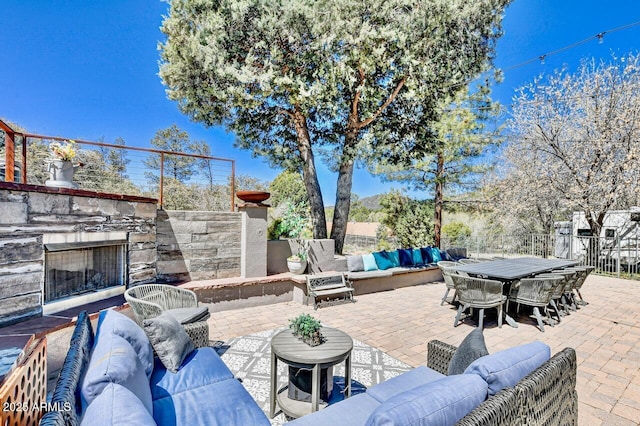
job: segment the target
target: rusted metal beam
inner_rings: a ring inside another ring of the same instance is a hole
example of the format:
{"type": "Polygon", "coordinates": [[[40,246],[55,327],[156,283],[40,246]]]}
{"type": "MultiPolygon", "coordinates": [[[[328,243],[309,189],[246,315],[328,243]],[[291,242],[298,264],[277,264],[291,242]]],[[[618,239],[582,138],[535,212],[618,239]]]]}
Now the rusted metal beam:
{"type": "Polygon", "coordinates": [[[5,147],[5,181],[14,182],[15,158],[15,142],[14,144],[15,133],[13,129],[0,119],[0,127],[5,133],[5,139],[4,143],[5,147]]]}

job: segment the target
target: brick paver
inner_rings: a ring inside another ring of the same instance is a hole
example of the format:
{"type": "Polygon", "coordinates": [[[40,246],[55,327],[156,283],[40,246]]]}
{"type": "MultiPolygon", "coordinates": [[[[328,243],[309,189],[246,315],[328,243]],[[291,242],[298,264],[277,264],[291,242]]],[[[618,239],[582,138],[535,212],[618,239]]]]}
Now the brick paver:
{"type": "MultiPolygon", "coordinates": [[[[566,317],[556,327],[545,327],[545,334],[538,330],[533,319],[519,315],[517,330],[506,325],[499,329],[493,312],[485,322],[485,339],[490,353],[538,339],[547,343],[554,353],[568,346],[576,349],[578,360],[577,390],[579,399],[579,425],[640,425],[640,282],[591,275],[581,290],[589,305],[566,317]]],[[[210,336],[212,340],[226,340],[230,338],[287,325],[289,320],[301,313],[310,313],[320,319],[322,323],[343,330],[354,338],[376,347],[411,365],[416,366],[426,363],[426,345],[429,340],[437,339],[457,346],[476,324],[472,319],[454,328],[455,309],[450,305],[439,306],[445,290],[444,283],[434,283],[356,297],[358,303],[324,307],[317,310],[292,302],[216,312],[216,306],[211,305],[210,336]]]]}

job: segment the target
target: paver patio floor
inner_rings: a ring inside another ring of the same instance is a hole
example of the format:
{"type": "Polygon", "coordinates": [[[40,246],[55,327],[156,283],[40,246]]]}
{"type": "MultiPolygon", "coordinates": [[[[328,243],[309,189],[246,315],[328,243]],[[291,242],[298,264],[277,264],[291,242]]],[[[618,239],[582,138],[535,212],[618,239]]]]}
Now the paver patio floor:
{"type": "MultiPolygon", "coordinates": [[[[579,425],[640,425],[640,282],[591,275],[584,284],[581,294],[590,304],[566,317],[556,327],[545,327],[546,333],[539,332],[533,320],[521,314],[517,319],[519,327],[515,329],[506,325],[498,329],[495,313],[489,312],[485,325],[484,335],[490,353],[539,339],[551,346],[552,354],[568,346],[576,349],[578,361],[577,389],[579,400],[579,425]]],[[[211,306],[210,339],[221,340],[288,325],[288,320],[302,313],[310,313],[320,319],[323,324],[343,330],[354,338],[376,347],[413,366],[425,364],[427,342],[434,338],[457,346],[476,324],[472,318],[454,329],[455,308],[447,304],[440,306],[440,301],[445,289],[445,284],[441,282],[358,296],[357,303],[323,307],[314,312],[313,307],[291,302],[217,312],[211,306]]]]}

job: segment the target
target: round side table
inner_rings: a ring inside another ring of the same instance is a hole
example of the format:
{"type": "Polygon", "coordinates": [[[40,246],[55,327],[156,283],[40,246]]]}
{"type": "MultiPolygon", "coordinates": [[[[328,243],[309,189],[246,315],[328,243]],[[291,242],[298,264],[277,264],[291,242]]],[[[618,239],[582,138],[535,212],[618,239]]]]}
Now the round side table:
{"type": "Polygon", "coordinates": [[[312,347],[295,337],[290,329],[283,330],[275,335],[271,341],[271,380],[270,403],[270,418],[274,417],[277,403],[286,415],[297,418],[318,410],[320,405],[320,374],[322,369],[336,365],[343,361],[345,362],[345,398],[350,397],[351,365],[351,353],[353,346],[353,339],[342,331],[324,326],[321,331],[325,341],[320,345],[312,347]],[[287,394],[288,384],[277,390],[277,360],[296,367],[312,369],[312,383],[311,402],[298,401],[289,398],[287,394]]]}

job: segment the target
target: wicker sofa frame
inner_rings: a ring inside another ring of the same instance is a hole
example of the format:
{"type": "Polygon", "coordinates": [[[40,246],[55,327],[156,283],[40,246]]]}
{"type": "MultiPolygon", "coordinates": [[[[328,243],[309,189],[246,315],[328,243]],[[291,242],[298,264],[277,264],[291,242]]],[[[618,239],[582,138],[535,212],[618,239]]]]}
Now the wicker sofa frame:
{"type": "MultiPolygon", "coordinates": [[[[578,402],[576,388],[576,354],[573,348],[565,348],[514,386],[503,390],[488,399],[457,423],[458,426],[531,425],[558,425],[575,426],[578,422],[578,402]]],[[[428,343],[428,352],[427,367],[446,375],[449,363],[457,347],[434,339],[428,343]]]]}

